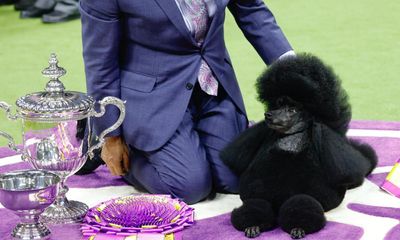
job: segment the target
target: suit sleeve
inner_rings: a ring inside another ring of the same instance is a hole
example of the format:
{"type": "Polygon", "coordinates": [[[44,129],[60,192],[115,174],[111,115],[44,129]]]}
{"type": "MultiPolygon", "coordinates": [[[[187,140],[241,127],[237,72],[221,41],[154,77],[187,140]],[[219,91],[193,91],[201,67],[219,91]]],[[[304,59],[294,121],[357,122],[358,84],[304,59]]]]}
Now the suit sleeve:
{"type": "Polygon", "coordinates": [[[247,39],[253,46],[264,61],[268,65],[273,62],[285,53],[292,50],[292,48],[277,23],[271,11],[266,6],[262,0],[230,0],[228,7],[234,18],[247,39]]]}
{"type": "MultiPolygon", "coordinates": [[[[88,94],[97,101],[107,96],[111,96],[120,98],[119,56],[120,32],[119,10],[115,0],[80,0],[80,7],[82,26],[83,56],[85,68],[87,89],[88,94]]],[[[119,114],[119,110],[114,106],[107,106],[105,116],[93,119],[94,127],[97,134],[99,134],[104,130],[109,127],[117,121],[119,114]]],[[[111,133],[107,136],[117,136],[121,134],[121,129],[119,128],[111,133]]]]}

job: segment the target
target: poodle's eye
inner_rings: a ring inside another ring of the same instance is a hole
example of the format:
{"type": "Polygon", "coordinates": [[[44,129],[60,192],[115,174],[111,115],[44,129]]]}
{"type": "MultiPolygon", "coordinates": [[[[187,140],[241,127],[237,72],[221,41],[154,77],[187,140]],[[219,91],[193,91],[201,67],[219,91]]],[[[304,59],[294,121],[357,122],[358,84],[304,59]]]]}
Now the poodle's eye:
{"type": "Polygon", "coordinates": [[[297,109],[295,108],[289,108],[289,112],[292,113],[297,113],[297,109]]]}
{"type": "Polygon", "coordinates": [[[284,103],[283,99],[279,98],[276,102],[277,106],[281,107],[282,105],[283,107],[284,103]]]}

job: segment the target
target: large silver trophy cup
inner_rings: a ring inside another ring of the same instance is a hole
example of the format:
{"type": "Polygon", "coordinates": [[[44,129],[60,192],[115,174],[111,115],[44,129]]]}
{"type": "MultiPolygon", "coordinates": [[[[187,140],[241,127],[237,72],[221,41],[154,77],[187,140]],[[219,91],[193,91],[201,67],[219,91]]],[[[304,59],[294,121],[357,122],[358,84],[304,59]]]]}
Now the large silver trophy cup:
{"type": "Polygon", "coordinates": [[[61,180],[59,193],[54,204],[47,208],[41,216],[43,221],[53,223],[69,223],[81,221],[89,207],[81,202],[67,200],[66,195],[68,188],[65,184],[66,179],[80,169],[84,164],[88,157],[93,155],[93,151],[101,147],[104,142],[104,136],[120,126],[125,116],[124,102],[114,97],[106,97],[99,102],[99,113],[95,109],[95,102],[91,97],[79,92],[65,91],[63,83],[58,79],[66,74],[65,70],[58,66],[58,61],[55,54],[52,54],[49,61],[49,67],[43,70],[42,74],[50,79],[46,86],[45,92],[36,92],[19,98],[16,102],[17,110],[14,116],[10,110],[10,105],[0,101],[0,108],[5,110],[9,119],[14,120],[21,119],[22,125],[23,148],[18,150],[13,139],[9,134],[0,131],[0,135],[8,139],[10,148],[22,154],[22,159],[29,162],[36,169],[50,171],[60,176],[61,180]],[[115,105],[120,111],[120,115],[115,124],[111,126],[99,135],[98,143],[92,147],[90,118],[103,116],[105,112],[105,106],[110,104],[115,105]],[[86,129],[83,133],[82,129],[86,129]]]}

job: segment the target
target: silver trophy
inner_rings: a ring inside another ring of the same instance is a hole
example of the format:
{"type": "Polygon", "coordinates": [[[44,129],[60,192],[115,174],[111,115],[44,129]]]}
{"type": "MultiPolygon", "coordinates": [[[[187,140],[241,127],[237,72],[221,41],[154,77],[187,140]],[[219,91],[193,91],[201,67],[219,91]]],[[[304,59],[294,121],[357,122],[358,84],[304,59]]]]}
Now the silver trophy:
{"type": "Polygon", "coordinates": [[[50,79],[46,86],[45,91],[28,94],[16,100],[17,109],[16,114],[12,114],[10,105],[0,101],[0,107],[6,111],[8,119],[13,120],[22,119],[22,129],[23,145],[22,149],[18,149],[12,137],[7,133],[0,131],[0,135],[8,139],[10,148],[22,154],[22,159],[29,162],[36,169],[50,171],[57,174],[61,179],[59,194],[54,204],[47,208],[41,216],[43,221],[53,223],[66,223],[81,222],[89,207],[81,202],[67,200],[66,195],[68,188],[65,184],[66,179],[81,168],[89,157],[93,157],[93,151],[100,148],[104,142],[105,135],[118,128],[123,122],[125,115],[124,102],[114,97],[106,97],[98,102],[99,112],[95,110],[95,102],[91,97],[79,92],[65,91],[63,83],[58,79],[66,73],[65,69],[58,66],[58,61],[55,54],[50,54],[49,67],[43,70],[42,74],[50,79]],[[105,113],[105,107],[110,104],[116,106],[120,111],[120,115],[116,123],[98,135],[98,143],[92,147],[90,118],[95,117],[102,117],[105,113]],[[83,134],[82,129],[86,129],[83,134]]]}

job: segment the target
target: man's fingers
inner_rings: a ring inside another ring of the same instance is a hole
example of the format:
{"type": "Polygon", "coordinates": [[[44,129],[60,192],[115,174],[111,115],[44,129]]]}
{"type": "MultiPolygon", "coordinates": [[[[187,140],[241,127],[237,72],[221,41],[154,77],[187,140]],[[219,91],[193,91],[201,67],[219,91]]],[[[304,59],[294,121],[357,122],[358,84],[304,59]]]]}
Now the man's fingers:
{"type": "Polygon", "coordinates": [[[129,152],[129,148],[127,144],[125,143],[123,143],[123,147],[125,151],[125,152],[129,152]]]}
{"type": "Polygon", "coordinates": [[[129,153],[125,152],[123,154],[123,165],[125,173],[129,172],[129,167],[130,163],[128,154],[129,153]]]}
{"type": "Polygon", "coordinates": [[[112,157],[109,155],[105,153],[104,155],[102,152],[102,158],[106,164],[109,169],[111,174],[114,175],[118,175],[118,171],[117,166],[115,163],[114,157],[112,157]]]}
{"type": "Polygon", "coordinates": [[[112,175],[116,175],[115,171],[112,165],[106,164],[109,170],[112,175]]]}
{"type": "Polygon", "coordinates": [[[115,172],[115,175],[120,176],[124,174],[123,168],[122,165],[122,156],[118,159],[114,159],[113,163],[112,165],[115,172]]]}
{"type": "Polygon", "coordinates": [[[121,163],[122,162],[118,162],[118,164],[114,164],[116,163],[114,162],[112,163],[108,165],[107,165],[110,170],[111,174],[117,176],[123,175],[123,171],[121,165],[120,167],[121,163]]]}
{"type": "Polygon", "coordinates": [[[122,142],[110,142],[106,141],[105,145],[104,145],[102,150],[101,155],[102,158],[107,165],[112,175],[115,175],[120,176],[125,174],[129,169],[128,147],[122,142]]]}
{"type": "Polygon", "coordinates": [[[105,151],[103,148],[100,154],[100,156],[103,161],[107,163],[106,161],[107,159],[107,155],[106,157],[105,151]]]}

